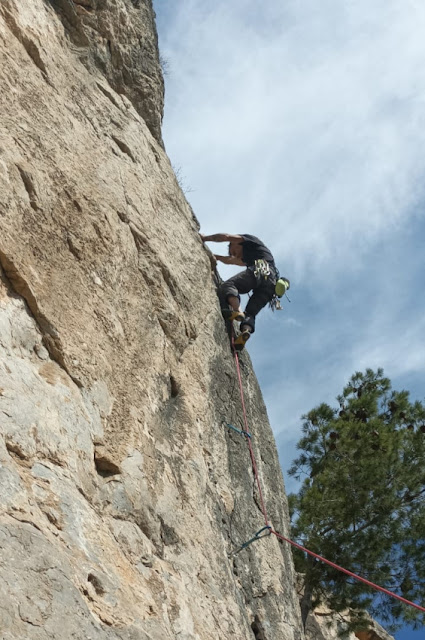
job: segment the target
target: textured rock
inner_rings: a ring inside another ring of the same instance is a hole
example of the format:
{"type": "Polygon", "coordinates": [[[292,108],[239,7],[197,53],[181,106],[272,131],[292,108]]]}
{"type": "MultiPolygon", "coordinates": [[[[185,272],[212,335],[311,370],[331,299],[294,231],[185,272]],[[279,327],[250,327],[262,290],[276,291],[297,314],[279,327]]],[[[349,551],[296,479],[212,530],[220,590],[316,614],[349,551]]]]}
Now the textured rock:
{"type": "MultiPolygon", "coordinates": [[[[314,614],[310,613],[307,619],[305,632],[306,640],[338,640],[340,634],[344,629],[349,618],[345,615],[338,615],[323,608],[316,610],[314,614]]],[[[369,618],[369,629],[356,631],[346,635],[346,640],[394,640],[377,622],[369,618]]]]}
{"type": "MultiPolygon", "coordinates": [[[[159,61],[155,17],[151,0],[46,0],[57,12],[63,23],[66,35],[74,46],[72,50],[95,78],[99,75],[104,76],[116,93],[125,95],[144,119],[154,137],[161,143],[161,127],[164,97],[164,86],[159,61]]],[[[100,88],[113,103],[114,95],[101,83],[100,88]]]]}
{"type": "MultiPolygon", "coordinates": [[[[213,285],[208,255],[199,239],[197,223],[180,189],[160,142],[162,84],[159,75],[151,2],[133,1],[3,0],[0,6],[0,266],[0,479],[0,624],[2,640],[64,638],[143,640],[202,640],[231,637],[240,640],[296,640],[302,637],[290,550],[270,536],[231,558],[228,553],[264,526],[247,447],[239,435],[223,427],[224,420],[242,428],[236,373],[213,285]]],[[[287,533],[286,499],[274,442],[260,392],[247,355],[241,357],[248,416],[270,521],[277,530],[287,533]]]]}

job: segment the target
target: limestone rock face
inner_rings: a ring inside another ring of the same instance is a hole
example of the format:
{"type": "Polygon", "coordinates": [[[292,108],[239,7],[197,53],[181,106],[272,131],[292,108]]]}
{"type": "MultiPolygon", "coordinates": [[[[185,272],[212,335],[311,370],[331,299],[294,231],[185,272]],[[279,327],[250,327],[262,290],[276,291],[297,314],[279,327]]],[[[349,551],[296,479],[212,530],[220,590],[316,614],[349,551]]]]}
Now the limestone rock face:
{"type": "MultiPolygon", "coordinates": [[[[264,525],[246,441],[223,424],[244,427],[235,366],[220,313],[208,256],[198,236],[198,224],[178,185],[160,140],[162,92],[151,3],[147,0],[30,0],[1,0],[0,9],[0,479],[0,626],[2,640],[92,639],[175,640],[301,640],[302,635],[290,550],[271,535],[233,556],[228,553],[254,535],[264,525]]],[[[260,392],[247,353],[241,357],[248,418],[270,523],[287,535],[286,500],[275,445],[260,392]]]]}
{"type": "Polygon", "coordinates": [[[70,42],[72,51],[95,77],[99,71],[118,94],[125,95],[132,103],[136,110],[144,119],[153,136],[161,143],[161,127],[164,97],[164,84],[159,62],[157,37],[152,0],[46,0],[57,13],[63,24],[65,33],[70,42]]]}
{"type": "MultiPolygon", "coordinates": [[[[310,613],[307,619],[305,632],[306,640],[338,640],[340,632],[344,629],[347,617],[338,615],[323,608],[319,608],[314,613],[310,613]]],[[[370,629],[357,631],[348,634],[347,640],[394,640],[393,636],[389,635],[377,622],[369,618],[368,623],[370,629]]]]}

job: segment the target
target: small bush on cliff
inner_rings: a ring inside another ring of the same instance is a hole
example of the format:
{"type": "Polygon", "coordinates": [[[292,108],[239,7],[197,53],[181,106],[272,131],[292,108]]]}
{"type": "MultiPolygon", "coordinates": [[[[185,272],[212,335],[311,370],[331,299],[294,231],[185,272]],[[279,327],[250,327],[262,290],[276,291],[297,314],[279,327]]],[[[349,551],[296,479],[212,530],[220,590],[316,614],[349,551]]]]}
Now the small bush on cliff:
{"type": "MultiPolygon", "coordinates": [[[[408,391],[392,391],[390,380],[384,377],[382,368],[375,372],[369,369],[364,373],[355,373],[338,397],[339,407],[335,409],[323,403],[303,417],[303,436],[297,445],[300,452],[289,473],[303,481],[299,494],[289,496],[294,537],[307,548],[381,586],[423,606],[425,601],[425,407],[419,402],[410,403],[408,391]]],[[[350,612],[352,630],[364,626],[359,611],[366,609],[394,628],[403,623],[419,628],[425,626],[425,614],[348,577],[342,573],[297,551],[294,555],[297,570],[304,575],[304,596],[301,604],[304,624],[309,611],[324,602],[334,612],[350,612]]]]}

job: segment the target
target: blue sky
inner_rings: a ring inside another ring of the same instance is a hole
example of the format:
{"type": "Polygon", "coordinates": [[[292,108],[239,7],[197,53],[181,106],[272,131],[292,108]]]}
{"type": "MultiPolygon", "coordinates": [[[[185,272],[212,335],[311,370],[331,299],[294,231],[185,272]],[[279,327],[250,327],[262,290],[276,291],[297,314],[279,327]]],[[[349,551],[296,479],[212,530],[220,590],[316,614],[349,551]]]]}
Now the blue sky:
{"type": "MultiPolygon", "coordinates": [[[[331,403],[354,371],[382,366],[396,389],[408,389],[414,399],[425,400],[425,298],[423,293],[425,228],[425,4],[420,0],[290,0],[261,3],[245,0],[205,2],[201,0],[155,0],[161,54],[167,62],[165,117],[163,131],[166,148],[204,233],[224,232],[256,234],[272,249],[281,272],[291,279],[290,301],[279,314],[264,310],[258,318],[257,331],[248,346],[264,395],[276,439],[288,490],[296,488],[286,474],[300,435],[301,415],[322,401],[331,403]]],[[[396,640],[418,640],[424,633],[405,630],[396,633],[396,640]]],[[[220,266],[223,278],[233,275],[235,268],[220,266]]],[[[219,253],[226,246],[210,244],[219,253]]]]}

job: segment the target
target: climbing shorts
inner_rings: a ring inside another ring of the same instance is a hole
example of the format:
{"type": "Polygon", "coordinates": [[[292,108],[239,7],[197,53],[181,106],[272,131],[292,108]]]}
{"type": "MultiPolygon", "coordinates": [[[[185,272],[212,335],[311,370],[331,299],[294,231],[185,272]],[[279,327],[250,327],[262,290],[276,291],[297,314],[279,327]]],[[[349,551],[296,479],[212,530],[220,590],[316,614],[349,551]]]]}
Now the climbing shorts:
{"type": "Polygon", "coordinates": [[[250,327],[252,334],[255,330],[255,317],[264,306],[271,301],[275,292],[275,278],[264,280],[258,286],[258,280],[252,269],[248,269],[237,274],[220,285],[219,292],[219,296],[222,308],[227,304],[229,296],[236,296],[240,301],[240,294],[246,294],[252,291],[252,294],[247,304],[245,311],[245,319],[241,325],[241,330],[246,325],[250,327]]]}

